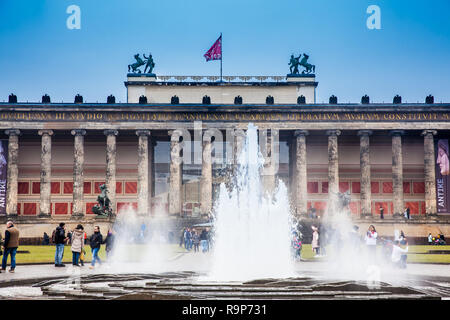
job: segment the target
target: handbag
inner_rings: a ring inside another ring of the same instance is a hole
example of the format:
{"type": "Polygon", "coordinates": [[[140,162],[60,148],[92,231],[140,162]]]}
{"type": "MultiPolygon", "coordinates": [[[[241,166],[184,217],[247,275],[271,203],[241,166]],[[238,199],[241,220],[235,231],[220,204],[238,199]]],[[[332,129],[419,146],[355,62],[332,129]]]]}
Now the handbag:
{"type": "Polygon", "coordinates": [[[80,254],[80,260],[84,261],[85,254],[85,250],[83,248],[80,254]]]}

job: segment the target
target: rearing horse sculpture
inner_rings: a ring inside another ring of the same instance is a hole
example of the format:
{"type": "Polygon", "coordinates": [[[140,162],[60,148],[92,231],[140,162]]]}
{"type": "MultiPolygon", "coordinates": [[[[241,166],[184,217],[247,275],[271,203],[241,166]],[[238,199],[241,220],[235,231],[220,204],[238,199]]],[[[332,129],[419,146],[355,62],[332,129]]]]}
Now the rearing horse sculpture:
{"type": "Polygon", "coordinates": [[[130,67],[132,68],[132,72],[135,73],[141,73],[141,70],[137,69],[140,67],[144,65],[145,63],[139,56],[139,54],[135,54],[134,57],[136,60],[136,62],[128,65],[128,72],[130,72],[130,67]]]}
{"type": "Polygon", "coordinates": [[[306,68],[304,69],[306,70],[302,71],[302,74],[308,73],[315,72],[315,65],[314,65],[307,63],[307,61],[309,57],[307,54],[303,54],[303,57],[299,63],[298,64],[306,68]]]}

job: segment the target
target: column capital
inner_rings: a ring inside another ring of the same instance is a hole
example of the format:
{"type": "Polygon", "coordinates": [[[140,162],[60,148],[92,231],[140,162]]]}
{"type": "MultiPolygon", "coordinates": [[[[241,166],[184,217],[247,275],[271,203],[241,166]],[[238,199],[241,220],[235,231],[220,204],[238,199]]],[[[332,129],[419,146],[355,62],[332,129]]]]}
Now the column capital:
{"type": "Polygon", "coordinates": [[[307,130],[295,130],[294,132],[294,136],[296,137],[301,136],[305,136],[309,135],[309,131],[307,130]]]}
{"type": "Polygon", "coordinates": [[[5,130],[5,134],[9,136],[19,136],[21,134],[20,130],[16,129],[7,129],[9,130],[5,130]]]}
{"type": "Polygon", "coordinates": [[[327,130],[326,133],[326,135],[331,136],[337,136],[341,135],[341,131],[339,130],[327,130]]]}
{"type": "Polygon", "coordinates": [[[232,135],[236,137],[237,136],[245,137],[245,130],[241,129],[236,129],[232,130],[232,135]]]}
{"type": "Polygon", "coordinates": [[[421,134],[423,136],[430,135],[430,134],[434,136],[435,135],[437,135],[437,131],[435,130],[423,130],[421,134]]]}
{"type": "Polygon", "coordinates": [[[171,142],[182,142],[180,141],[183,134],[184,133],[181,130],[177,129],[174,130],[170,130],[168,131],[168,135],[171,136],[171,142]]]}
{"type": "Polygon", "coordinates": [[[391,130],[389,133],[390,136],[403,136],[405,133],[405,131],[403,130],[391,130]]]}
{"type": "Polygon", "coordinates": [[[38,130],[38,134],[42,136],[45,135],[53,136],[52,135],[54,134],[53,130],[50,130],[47,129],[43,130],[38,130]]]}
{"type": "Polygon", "coordinates": [[[139,136],[150,136],[151,134],[150,130],[146,130],[142,129],[144,130],[136,130],[136,135],[139,136]]]}
{"type": "Polygon", "coordinates": [[[111,135],[117,136],[118,134],[118,130],[112,129],[106,129],[108,130],[104,130],[104,135],[108,136],[111,135]]]}
{"type": "Polygon", "coordinates": [[[214,133],[210,131],[206,130],[205,132],[204,130],[203,138],[203,142],[212,142],[212,138],[214,137],[214,133]]]}
{"type": "Polygon", "coordinates": [[[73,129],[72,131],[71,129],[71,134],[75,136],[82,136],[86,135],[86,130],[82,129],[73,129]]]}
{"type": "Polygon", "coordinates": [[[373,134],[373,131],[371,130],[359,130],[357,133],[358,136],[369,136],[373,134]]]}

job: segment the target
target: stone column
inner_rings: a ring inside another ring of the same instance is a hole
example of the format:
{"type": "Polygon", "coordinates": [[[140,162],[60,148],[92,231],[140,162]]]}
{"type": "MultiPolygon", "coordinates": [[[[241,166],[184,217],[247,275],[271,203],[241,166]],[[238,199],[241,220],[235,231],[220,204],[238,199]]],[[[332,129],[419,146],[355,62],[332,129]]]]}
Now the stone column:
{"type": "Polygon", "coordinates": [[[5,130],[5,134],[9,136],[8,147],[7,179],[6,210],[7,216],[15,216],[18,214],[17,209],[18,179],[18,166],[19,144],[19,140],[20,130],[14,129],[5,130]]]}
{"type": "Polygon", "coordinates": [[[424,162],[425,184],[425,206],[427,215],[437,215],[436,190],[435,163],[435,159],[434,136],[438,132],[434,130],[425,130],[421,133],[424,137],[424,162]]]}
{"type": "Polygon", "coordinates": [[[154,214],[152,207],[152,198],[154,197],[155,193],[154,183],[155,179],[154,158],[154,147],[156,146],[156,142],[150,137],[149,138],[149,142],[148,163],[149,163],[148,170],[148,209],[150,214],[154,214]]]}
{"type": "Polygon", "coordinates": [[[264,192],[271,196],[272,196],[275,190],[276,186],[276,173],[277,161],[275,153],[277,152],[274,145],[278,138],[278,131],[270,129],[270,135],[268,129],[262,129],[260,137],[260,147],[262,154],[264,158],[264,163],[262,173],[262,180],[264,192]]]}
{"type": "Polygon", "coordinates": [[[394,130],[389,133],[392,137],[392,168],[393,190],[393,204],[394,216],[401,216],[404,210],[404,205],[403,182],[403,171],[402,148],[402,135],[404,135],[404,130],[394,130]]]}
{"type": "Polygon", "coordinates": [[[146,217],[149,213],[149,207],[148,209],[149,201],[149,157],[148,139],[151,134],[149,130],[137,130],[136,134],[138,137],[138,182],[137,186],[138,200],[138,214],[146,217]]]}
{"type": "Polygon", "coordinates": [[[370,157],[370,135],[372,135],[372,130],[361,130],[357,132],[360,139],[360,190],[361,212],[361,217],[368,216],[372,215],[371,206],[371,180],[370,157]]]}
{"type": "Polygon", "coordinates": [[[168,132],[171,137],[170,155],[171,155],[170,169],[169,192],[169,215],[180,215],[182,210],[181,198],[182,180],[182,172],[181,139],[181,133],[177,130],[172,130],[168,132]]]}
{"type": "Polygon", "coordinates": [[[306,130],[296,130],[294,134],[296,138],[296,144],[295,148],[296,152],[295,162],[296,182],[296,202],[297,214],[306,215],[308,210],[307,205],[307,169],[306,146],[306,136],[310,133],[306,130]]]}
{"type": "Polygon", "coordinates": [[[41,161],[40,184],[40,210],[39,217],[50,217],[51,213],[51,208],[50,210],[51,202],[51,152],[52,142],[51,137],[53,134],[53,130],[39,130],[38,134],[42,136],[41,141],[41,161]]]}
{"type": "Polygon", "coordinates": [[[297,210],[297,187],[296,182],[297,184],[296,176],[297,178],[296,165],[296,147],[297,141],[295,136],[288,141],[289,153],[289,186],[290,196],[291,202],[295,213],[297,210]]]}
{"type": "Polygon", "coordinates": [[[104,133],[106,136],[106,171],[105,182],[108,192],[108,196],[111,202],[110,206],[115,214],[116,212],[116,137],[118,134],[118,130],[105,130],[104,133]]]}
{"type": "Polygon", "coordinates": [[[246,135],[244,130],[240,129],[236,129],[233,133],[233,162],[235,166],[239,165],[239,158],[242,150],[244,146],[245,142],[246,135]]]}
{"type": "Polygon", "coordinates": [[[200,182],[200,190],[201,214],[210,214],[212,207],[212,135],[206,131],[203,136],[202,161],[202,174],[200,182]]]}
{"type": "Polygon", "coordinates": [[[84,137],[86,134],[86,130],[80,129],[76,129],[71,131],[71,133],[74,137],[74,156],[73,179],[73,210],[72,217],[76,218],[84,216],[84,176],[83,172],[84,168],[84,137]]]}
{"type": "Polygon", "coordinates": [[[328,199],[328,212],[332,213],[336,211],[338,198],[339,186],[339,181],[338,144],[338,137],[342,132],[339,130],[329,130],[325,133],[328,135],[328,199]]]}

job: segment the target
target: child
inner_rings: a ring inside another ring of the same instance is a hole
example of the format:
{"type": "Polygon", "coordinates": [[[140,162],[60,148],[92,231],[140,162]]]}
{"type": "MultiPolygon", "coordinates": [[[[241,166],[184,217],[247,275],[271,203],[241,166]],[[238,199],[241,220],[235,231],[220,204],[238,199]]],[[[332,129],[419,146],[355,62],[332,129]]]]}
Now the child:
{"type": "Polygon", "coordinates": [[[84,266],[84,261],[86,253],[85,249],[84,248],[83,246],[81,253],[80,254],[79,260],[80,262],[81,267],[82,266],[84,266]]]}
{"type": "Polygon", "coordinates": [[[314,226],[312,226],[313,233],[313,237],[311,245],[312,249],[315,254],[315,257],[318,257],[320,253],[319,239],[319,235],[318,228],[314,226]]]}

